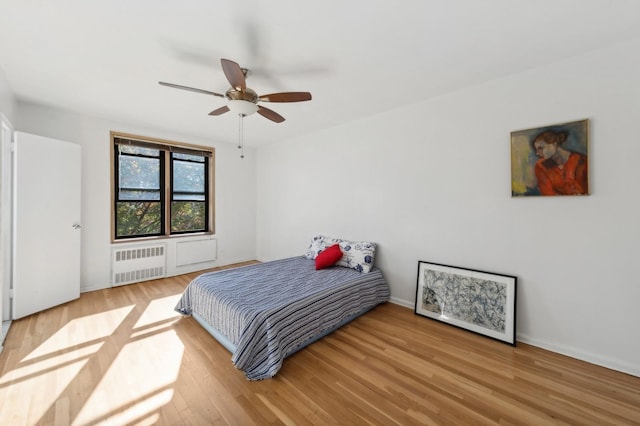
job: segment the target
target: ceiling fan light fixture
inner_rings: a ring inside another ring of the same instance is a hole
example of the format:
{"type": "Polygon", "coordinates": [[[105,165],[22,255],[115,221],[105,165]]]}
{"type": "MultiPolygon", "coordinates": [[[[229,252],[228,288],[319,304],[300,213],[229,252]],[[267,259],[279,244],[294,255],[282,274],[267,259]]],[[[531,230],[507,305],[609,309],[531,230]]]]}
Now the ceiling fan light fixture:
{"type": "Polygon", "coordinates": [[[228,107],[232,112],[246,116],[250,115],[258,111],[258,106],[254,103],[244,100],[230,100],[228,103],[228,107]]]}

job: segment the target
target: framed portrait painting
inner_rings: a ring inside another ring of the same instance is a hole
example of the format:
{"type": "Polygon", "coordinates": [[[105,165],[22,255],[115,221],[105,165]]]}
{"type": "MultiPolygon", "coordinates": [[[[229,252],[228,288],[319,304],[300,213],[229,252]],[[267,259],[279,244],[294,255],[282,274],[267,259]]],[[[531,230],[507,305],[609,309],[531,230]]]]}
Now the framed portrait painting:
{"type": "Polygon", "coordinates": [[[547,196],[570,195],[589,195],[588,148],[589,140],[588,135],[590,122],[586,119],[577,121],[511,132],[511,176],[512,196],[547,196]]]}

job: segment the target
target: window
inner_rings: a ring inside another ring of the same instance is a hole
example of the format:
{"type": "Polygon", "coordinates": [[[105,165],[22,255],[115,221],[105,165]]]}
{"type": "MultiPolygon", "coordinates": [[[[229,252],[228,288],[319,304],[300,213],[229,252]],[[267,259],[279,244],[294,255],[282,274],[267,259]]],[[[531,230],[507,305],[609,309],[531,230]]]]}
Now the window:
{"type": "Polygon", "coordinates": [[[207,194],[207,157],[200,155],[196,155],[176,153],[171,153],[171,229],[171,233],[199,232],[206,231],[206,226],[208,213],[207,194]]]}
{"type": "Polygon", "coordinates": [[[112,215],[113,230],[112,234],[113,240],[149,237],[162,237],[177,234],[200,233],[213,233],[213,165],[214,153],[213,148],[198,147],[136,136],[111,133],[113,159],[112,164],[113,206],[112,215]]]}

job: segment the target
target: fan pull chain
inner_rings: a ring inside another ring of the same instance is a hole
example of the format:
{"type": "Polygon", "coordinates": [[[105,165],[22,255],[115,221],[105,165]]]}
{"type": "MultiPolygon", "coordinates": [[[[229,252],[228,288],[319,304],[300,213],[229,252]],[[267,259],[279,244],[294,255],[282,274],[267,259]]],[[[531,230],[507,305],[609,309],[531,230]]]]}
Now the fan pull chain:
{"type": "Polygon", "coordinates": [[[245,115],[243,114],[238,114],[239,118],[239,142],[238,149],[241,149],[241,154],[240,158],[244,158],[243,136],[243,119],[245,115]]]}

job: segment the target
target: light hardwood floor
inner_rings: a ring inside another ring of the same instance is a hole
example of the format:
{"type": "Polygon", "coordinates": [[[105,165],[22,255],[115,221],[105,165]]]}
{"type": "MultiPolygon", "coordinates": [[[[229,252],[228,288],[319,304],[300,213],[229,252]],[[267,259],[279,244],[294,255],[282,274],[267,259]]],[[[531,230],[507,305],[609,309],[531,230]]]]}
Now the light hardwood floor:
{"type": "Polygon", "coordinates": [[[513,347],[418,316],[409,309],[391,304],[382,305],[287,359],[274,379],[251,383],[230,363],[230,354],[191,318],[182,318],[172,310],[183,289],[196,274],[181,276],[82,294],[78,300],[14,322],[0,357],[0,425],[191,424],[224,424],[237,425],[294,424],[343,425],[360,424],[399,425],[422,424],[462,425],[477,424],[613,424],[640,424],[640,378],[595,366],[523,344],[513,347]]]}

